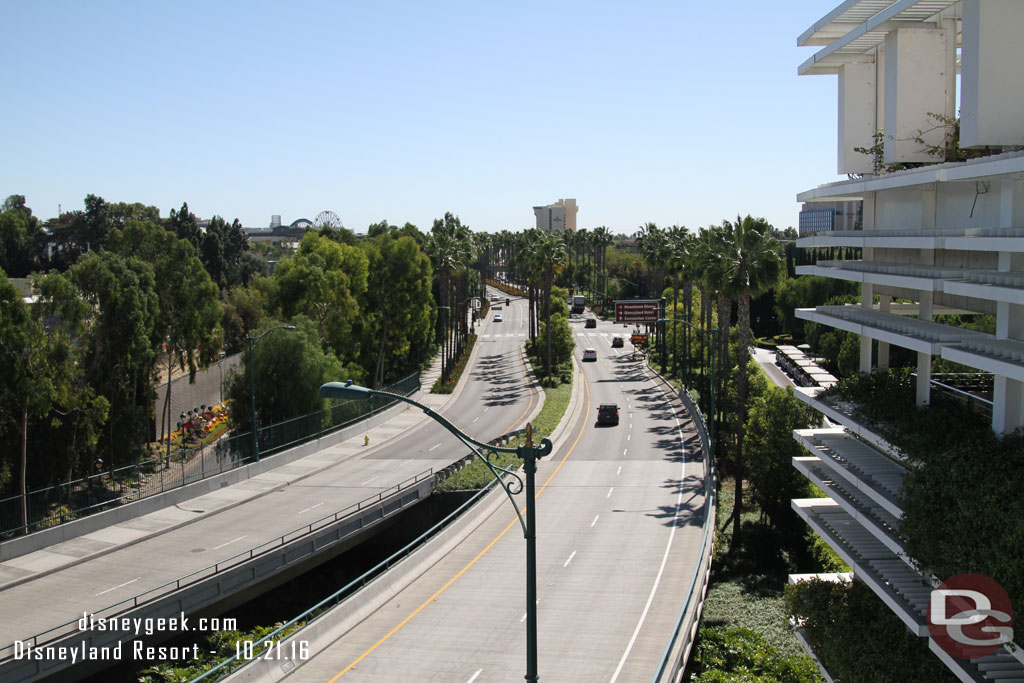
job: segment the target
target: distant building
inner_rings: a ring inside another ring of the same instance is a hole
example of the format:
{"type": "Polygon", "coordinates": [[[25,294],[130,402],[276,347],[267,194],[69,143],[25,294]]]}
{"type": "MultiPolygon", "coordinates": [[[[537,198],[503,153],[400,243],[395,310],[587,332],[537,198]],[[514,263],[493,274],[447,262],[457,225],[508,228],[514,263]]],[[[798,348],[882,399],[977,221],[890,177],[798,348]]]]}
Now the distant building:
{"type": "Polygon", "coordinates": [[[825,230],[832,231],[855,230],[861,227],[863,219],[863,200],[853,200],[851,201],[832,201],[810,202],[804,204],[799,215],[799,232],[800,236],[825,230]]]}
{"type": "Polygon", "coordinates": [[[576,231],[576,216],[578,209],[575,199],[560,199],[555,203],[550,205],[533,207],[536,219],[536,228],[544,232],[568,230],[576,231]]]}

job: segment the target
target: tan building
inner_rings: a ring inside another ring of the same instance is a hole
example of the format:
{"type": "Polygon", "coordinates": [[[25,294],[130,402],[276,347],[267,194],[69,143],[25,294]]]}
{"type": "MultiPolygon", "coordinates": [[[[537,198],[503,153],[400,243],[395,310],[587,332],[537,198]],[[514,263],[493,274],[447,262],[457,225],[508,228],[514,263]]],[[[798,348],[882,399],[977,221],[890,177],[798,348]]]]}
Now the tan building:
{"type": "Polygon", "coordinates": [[[555,203],[550,205],[533,207],[536,219],[536,228],[544,232],[548,232],[565,230],[576,231],[576,216],[578,209],[575,199],[560,199],[555,203]]]}

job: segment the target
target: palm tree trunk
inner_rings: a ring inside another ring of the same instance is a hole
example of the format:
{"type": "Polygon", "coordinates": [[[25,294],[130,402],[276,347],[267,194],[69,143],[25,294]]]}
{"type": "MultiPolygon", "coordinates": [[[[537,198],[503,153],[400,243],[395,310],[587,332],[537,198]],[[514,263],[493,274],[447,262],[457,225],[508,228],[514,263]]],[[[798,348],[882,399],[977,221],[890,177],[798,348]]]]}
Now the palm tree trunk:
{"type": "Polygon", "coordinates": [[[26,405],[22,412],[22,427],[20,457],[19,480],[19,492],[21,496],[21,519],[23,532],[28,534],[27,493],[27,437],[28,409],[26,405]]]}
{"type": "Polygon", "coordinates": [[[734,513],[737,519],[734,525],[733,542],[738,538],[740,528],[739,521],[743,503],[743,493],[744,459],[743,455],[744,433],[746,414],[746,365],[748,354],[748,350],[750,322],[750,296],[744,293],[740,298],[738,304],[739,345],[738,352],[739,373],[737,383],[738,416],[736,453],[734,462],[735,478],[735,488],[734,513]]]}

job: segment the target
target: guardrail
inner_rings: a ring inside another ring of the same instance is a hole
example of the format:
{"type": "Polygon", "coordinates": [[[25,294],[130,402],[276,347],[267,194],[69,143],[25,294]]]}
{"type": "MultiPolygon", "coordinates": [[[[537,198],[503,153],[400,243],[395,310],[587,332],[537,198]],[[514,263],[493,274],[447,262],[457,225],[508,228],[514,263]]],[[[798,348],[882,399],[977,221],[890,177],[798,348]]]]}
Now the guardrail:
{"type": "Polygon", "coordinates": [[[691,578],[685,601],[680,611],[671,635],[652,679],[652,683],[678,683],[688,660],[693,643],[709,581],[717,506],[714,460],[707,429],[702,415],[686,391],[680,391],[679,396],[695,424],[700,440],[706,466],[705,483],[705,517],[700,556],[691,578]]]}
{"type": "MultiPolygon", "coordinates": [[[[353,595],[357,588],[363,588],[371,581],[386,573],[393,566],[427,543],[437,531],[462,514],[494,488],[496,479],[491,484],[481,489],[451,513],[404,547],[318,603],[253,643],[252,651],[258,653],[263,651],[263,643],[276,640],[296,624],[313,617],[295,631],[286,635],[291,638],[313,623],[321,616],[353,595]]],[[[258,656],[240,661],[238,655],[234,655],[191,681],[193,683],[204,680],[218,681],[255,661],[261,660],[258,656]]]]}
{"type": "MultiPolygon", "coordinates": [[[[228,558],[133,596],[92,612],[97,617],[113,617],[122,612],[134,609],[202,580],[238,566],[281,546],[309,535],[352,514],[416,486],[434,474],[432,467],[418,474],[376,494],[349,505],[341,509],[228,558]]],[[[80,618],[72,620],[20,640],[26,646],[30,644],[33,649],[77,631],[80,618]]],[[[0,649],[0,665],[13,658],[14,642],[0,649]]]]}

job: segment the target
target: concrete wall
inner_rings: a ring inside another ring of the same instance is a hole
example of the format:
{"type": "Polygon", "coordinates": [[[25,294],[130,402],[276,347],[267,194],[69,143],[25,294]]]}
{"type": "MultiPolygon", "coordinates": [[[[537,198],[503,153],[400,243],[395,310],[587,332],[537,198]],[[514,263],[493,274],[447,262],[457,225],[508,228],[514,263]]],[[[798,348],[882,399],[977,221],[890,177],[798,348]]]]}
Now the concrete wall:
{"type": "MultiPolygon", "coordinates": [[[[219,360],[204,371],[197,372],[194,384],[190,384],[188,375],[174,379],[171,384],[171,414],[170,431],[174,430],[180,414],[204,404],[208,406],[221,404],[225,397],[223,386],[231,371],[240,366],[242,354],[236,354],[219,360]]],[[[167,383],[158,386],[155,404],[155,426],[154,441],[162,438],[167,431],[162,419],[166,403],[167,383]]]]}

